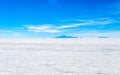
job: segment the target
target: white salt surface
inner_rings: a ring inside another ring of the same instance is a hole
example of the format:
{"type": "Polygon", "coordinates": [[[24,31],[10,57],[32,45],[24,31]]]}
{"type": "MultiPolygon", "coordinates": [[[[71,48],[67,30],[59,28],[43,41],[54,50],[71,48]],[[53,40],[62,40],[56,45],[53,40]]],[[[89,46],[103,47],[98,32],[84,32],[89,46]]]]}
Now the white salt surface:
{"type": "Polygon", "coordinates": [[[120,75],[120,40],[119,38],[113,39],[108,38],[106,39],[0,39],[0,75],[120,75]]]}

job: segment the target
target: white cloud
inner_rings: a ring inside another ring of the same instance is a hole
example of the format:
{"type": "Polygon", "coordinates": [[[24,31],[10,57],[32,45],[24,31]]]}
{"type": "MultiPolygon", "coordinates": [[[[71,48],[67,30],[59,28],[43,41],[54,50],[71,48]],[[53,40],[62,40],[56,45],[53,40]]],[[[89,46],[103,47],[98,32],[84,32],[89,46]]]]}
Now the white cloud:
{"type": "Polygon", "coordinates": [[[76,24],[71,24],[59,26],[58,29],[69,28],[71,28],[81,26],[88,25],[88,23],[74,23],[76,24]]]}
{"type": "Polygon", "coordinates": [[[61,32],[53,27],[55,26],[47,25],[38,25],[40,26],[32,25],[28,25],[26,26],[28,29],[28,31],[37,32],[45,32],[52,33],[61,32]]]}
{"type": "Polygon", "coordinates": [[[8,32],[12,32],[14,31],[6,30],[0,30],[0,32],[5,32],[10,33],[8,32]]]}
{"type": "Polygon", "coordinates": [[[15,33],[14,36],[21,36],[23,35],[19,33],[15,33]]]}
{"type": "Polygon", "coordinates": [[[29,30],[27,31],[36,32],[41,32],[54,33],[60,32],[63,30],[61,29],[73,28],[81,26],[87,26],[100,25],[106,25],[111,24],[117,22],[119,22],[114,20],[115,19],[107,18],[97,18],[99,19],[89,20],[85,20],[75,19],[80,22],[75,23],[77,22],[71,24],[59,25],[60,26],[50,24],[38,25],[25,25],[25,27],[29,30]]]}
{"type": "Polygon", "coordinates": [[[76,23],[65,25],[63,25],[57,28],[70,28],[82,26],[88,26],[92,25],[90,26],[95,25],[106,25],[111,24],[116,22],[120,22],[118,21],[113,20],[115,19],[107,18],[97,18],[99,19],[91,20],[85,20],[77,19],[76,21],[80,23],[76,23]]]}
{"type": "Polygon", "coordinates": [[[118,17],[120,16],[120,0],[118,0],[118,2],[115,3],[109,7],[112,9],[110,11],[107,12],[113,16],[117,15],[118,17]],[[116,10],[115,10],[116,9],[116,10]],[[119,16],[118,16],[119,15],[119,16]]]}

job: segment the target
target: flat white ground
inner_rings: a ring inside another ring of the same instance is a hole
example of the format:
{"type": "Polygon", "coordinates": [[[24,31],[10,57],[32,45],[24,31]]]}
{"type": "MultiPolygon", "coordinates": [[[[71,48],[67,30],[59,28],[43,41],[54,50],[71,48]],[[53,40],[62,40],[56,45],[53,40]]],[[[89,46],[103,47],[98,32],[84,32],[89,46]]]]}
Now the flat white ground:
{"type": "Polygon", "coordinates": [[[112,39],[108,38],[110,39],[0,39],[0,75],[120,75],[120,38],[112,39]]]}

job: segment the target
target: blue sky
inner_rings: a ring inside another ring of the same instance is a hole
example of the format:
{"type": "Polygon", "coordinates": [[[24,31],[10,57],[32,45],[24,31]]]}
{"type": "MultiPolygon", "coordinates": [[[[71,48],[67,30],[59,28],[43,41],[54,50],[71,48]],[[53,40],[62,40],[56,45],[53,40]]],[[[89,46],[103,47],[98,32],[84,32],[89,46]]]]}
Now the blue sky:
{"type": "Polygon", "coordinates": [[[63,35],[77,37],[81,37],[85,38],[88,37],[92,38],[97,37],[105,37],[116,38],[120,38],[120,0],[0,0],[0,38],[50,38],[59,36],[63,35]]]}

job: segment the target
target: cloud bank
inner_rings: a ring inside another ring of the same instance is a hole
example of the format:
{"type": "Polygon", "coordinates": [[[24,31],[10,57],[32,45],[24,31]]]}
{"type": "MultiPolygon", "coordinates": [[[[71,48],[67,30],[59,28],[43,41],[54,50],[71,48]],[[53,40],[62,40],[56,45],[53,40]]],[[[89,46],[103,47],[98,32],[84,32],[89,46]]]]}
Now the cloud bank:
{"type": "Polygon", "coordinates": [[[109,18],[98,18],[100,19],[90,20],[80,20],[82,19],[75,20],[79,22],[75,23],[77,22],[70,24],[64,24],[66,25],[62,24],[58,26],[54,24],[50,24],[36,25],[24,25],[27,29],[28,31],[33,32],[39,33],[42,32],[51,33],[55,33],[62,32],[62,30],[66,30],[70,28],[74,28],[72,29],[82,26],[95,26],[108,25],[110,24],[119,22],[119,21],[109,18]]]}

